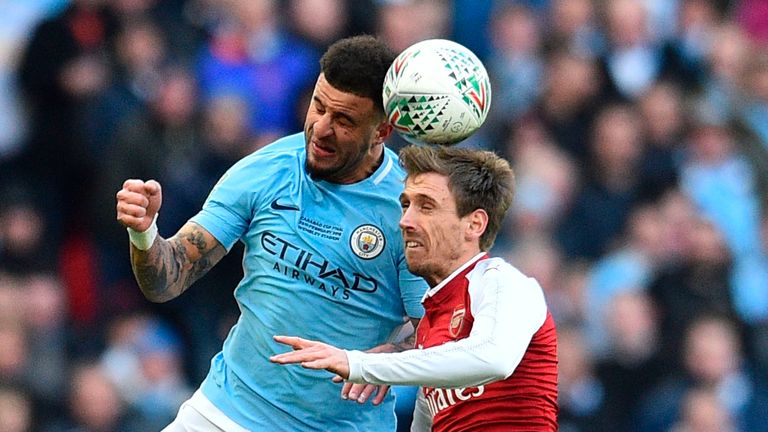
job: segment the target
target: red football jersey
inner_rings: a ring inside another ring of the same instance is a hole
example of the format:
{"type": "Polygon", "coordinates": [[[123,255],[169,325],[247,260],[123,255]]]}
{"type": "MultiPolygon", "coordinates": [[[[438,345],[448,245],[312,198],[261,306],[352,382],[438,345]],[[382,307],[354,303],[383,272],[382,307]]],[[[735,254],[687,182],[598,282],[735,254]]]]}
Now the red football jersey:
{"type": "MultiPolygon", "coordinates": [[[[533,335],[513,373],[506,379],[475,387],[455,388],[422,387],[423,395],[432,416],[432,430],[436,432],[483,431],[557,431],[557,348],[555,324],[550,313],[546,311],[544,322],[533,335]]],[[[475,319],[472,312],[473,292],[481,292],[485,287],[470,287],[474,283],[483,283],[484,277],[466,278],[481,260],[474,262],[440,286],[438,291],[424,299],[425,313],[417,330],[417,347],[424,349],[467,338],[472,330],[475,319]]],[[[511,284],[501,289],[515,290],[520,288],[511,284]]],[[[500,329],[501,332],[515,332],[516,328],[500,329]]],[[[515,355],[513,347],[509,347],[511,356],[515,355]]],[[[508,271],[503,266],[498,271],[508,271]]],[[[505,314],[502,309],[495,314],[505,314]]],[[[514,276],[509,282],[520,278],[514,276]]]]}
{"type": "Polygon", "coordinates": [[[526,276],[500,258],[490,258],[485,254],[479,254],[425,294],[423,302],[426,312],[417,329],[417,349],[394,353],[365,353],[358,351],[347,351],[351,382],[380,384],[417,385],[422,387],[415,409],[412,430],[444,432],[475,431],[557,431],[557,342],[555,325],[546,305],[543,291],[535,280],[526,276]]]}

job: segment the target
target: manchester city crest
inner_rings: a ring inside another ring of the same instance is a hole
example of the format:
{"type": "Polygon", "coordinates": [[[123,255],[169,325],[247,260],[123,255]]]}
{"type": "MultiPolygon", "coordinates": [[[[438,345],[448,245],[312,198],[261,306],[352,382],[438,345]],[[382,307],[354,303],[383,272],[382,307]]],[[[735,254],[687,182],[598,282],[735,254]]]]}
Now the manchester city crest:
{"type": "Polygon", "coordinates": [[[359,257],[366,260],[372,259],[378,256],[383,250],[386,243],[385,238],[382,232],[378,227],[368,224],[360,226],[353,231],[350,237],[350,245],[354,253],[359,257]]]}

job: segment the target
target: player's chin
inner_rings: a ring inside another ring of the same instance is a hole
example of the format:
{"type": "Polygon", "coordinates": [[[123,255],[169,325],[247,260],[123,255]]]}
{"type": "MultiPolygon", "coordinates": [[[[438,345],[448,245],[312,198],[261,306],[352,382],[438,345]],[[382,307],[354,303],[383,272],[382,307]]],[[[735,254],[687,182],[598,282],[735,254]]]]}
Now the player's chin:
{"type": "Polygon", "coordinates": [[[425,258],[425,252],[423,248],[405,248],[405,256],[409,269],[414,268],[419,268],[423,267],[425,258]]]}
{"type": "Polygon", "coordinates": [[[332,162],[335,162],[323,159],[319,160],[311,157],[308,157],[306,164],[306,170],[314,179],[326,179],[333,178],[334,176],[339,170],[338,164],[332,162]]]}
{"type": "Polygon", "coordinates": [[[413,274],[418,276],[422,276],[422,277],[426,275],[425,268],[426,268],[423,262],[406,257],[406,261],[408,270],[413,274]]]}

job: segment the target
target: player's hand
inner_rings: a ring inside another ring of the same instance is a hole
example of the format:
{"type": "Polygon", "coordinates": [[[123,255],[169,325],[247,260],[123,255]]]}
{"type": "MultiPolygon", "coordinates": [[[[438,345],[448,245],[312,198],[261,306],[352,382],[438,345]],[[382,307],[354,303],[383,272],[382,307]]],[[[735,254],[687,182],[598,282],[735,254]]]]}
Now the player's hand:
{"type": "Polygon", "coordinates": [[[139,232],[144,232],[150,227],[161,205],[162,199],[162,193],[160,184],[154,180],[145,181],[134,179],[129,179],[124,182],[123,187],[116,195],[117,203],[116,207],[117,213],[117,220],[125,226],[139,232]]]}
{"type": "MultiPolygon", "coordinates": [[[[344,382],[341,393],[342,399],[354,400],[361,404],[363,404],[368,401],[371,396],[375,393],[375,397],[370,401],[374,405],[378,405],[382,403],[390,387],[389,385],[359,384],[348,382],[344,382]]],[[[334,382],[341,382],[341,377],[334,377],[334,382]]]]}
{"type": "Polygon", "coordinates": [[[281,364],[292,364],[299,363],[302,367],[310,369],[324,369],[336,374],[344,379],[349,378],[349,363],[346,353],[340,349],[323,343],[290,336],[274,336],[274,340],[279,343],[291,346],[294,351],[278,354],[270,357],[270,362],[281,364]]]}
{"type": "MultiPolygon", "coordinates": [[[[375,396],[372,402],[373,406],[382,403],[390,387],[389,385],[359,384],[345,382],[342,388],[341,397],[344,399],[354,400],[361,404],[366,403],[375,392],[375,396]]],[[[383,344],[367,350],[368,353],[379,353],[394,352],[396,348],[391,344],[383,344]]],[[[341,380],[336,381],[340,382],[341,380]]]]}
{"type": "MultiPolygon", "coordinates": [[[[313,369],[324,369],[337,374],[332,381],[340,383],[349,377],[349,364],[346,352],[330,345],[315,341],[306,340],[298,337],[280,336],[274,336],[274,341],[291,346],[295,350],[270,357],[270,361],[280,364],[289,364],[300,363],[302,367],[313,369]]],[[[362,404],[368,401],[372,394],[377,394],[372,401],[372,405],[379,405],[384,399],[389,388],[389,385],[356,384],[345,382],[342,388],[341,398],[354,400],[362,404]]],[[[367,352],[388,352],[387,348],[382,346],[371,349],[367,352]]]]}

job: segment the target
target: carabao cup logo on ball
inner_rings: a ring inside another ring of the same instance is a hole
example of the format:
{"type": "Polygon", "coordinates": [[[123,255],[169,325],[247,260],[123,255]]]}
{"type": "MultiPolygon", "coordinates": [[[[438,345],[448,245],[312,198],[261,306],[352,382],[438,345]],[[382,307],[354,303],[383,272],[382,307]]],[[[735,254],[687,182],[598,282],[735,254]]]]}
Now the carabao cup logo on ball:
{"type": "Polygon", "coordinates": [[[388,70],[383,87],[383,101],[388,118],[395,130],[409,142],[450,145],[464,140],[477,130],[486,119],[491,104],[491,88],[487,72],[481,61],[467,48],[455,42],[442,39],[433,39],[416,43],[399,54],[388,70]]]}

